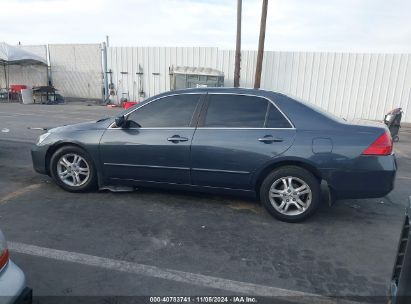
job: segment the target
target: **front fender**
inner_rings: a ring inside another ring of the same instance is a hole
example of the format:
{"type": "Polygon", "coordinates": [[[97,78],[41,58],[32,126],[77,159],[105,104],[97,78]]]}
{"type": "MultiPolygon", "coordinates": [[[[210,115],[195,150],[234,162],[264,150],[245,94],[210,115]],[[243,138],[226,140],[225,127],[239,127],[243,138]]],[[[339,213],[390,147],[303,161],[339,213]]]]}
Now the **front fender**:
{"type": "Polygon", "coordinates": [[[66,145],[74,145],[80,147],[88,153],[92,160],[97,172],[99,187],[102,182],[102,177],[101,173],[102,171],[99,152],[99,147],[100,139],[104,132],[104,130],[85,130],[83,131],[79,131],[67,133],[52,133],[46,140],[43,145],[45,149],[46,147],[45,164],[46,172],[49,173],[49,164],[51,157],[55,151],[62,147],[66,145]]]}

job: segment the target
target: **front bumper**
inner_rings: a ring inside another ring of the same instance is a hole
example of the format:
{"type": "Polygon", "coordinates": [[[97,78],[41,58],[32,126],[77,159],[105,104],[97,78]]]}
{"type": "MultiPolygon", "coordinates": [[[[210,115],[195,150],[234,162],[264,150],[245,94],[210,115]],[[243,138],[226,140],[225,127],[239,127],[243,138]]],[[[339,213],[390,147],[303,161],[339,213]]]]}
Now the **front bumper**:
{"type": "Polygon", "coordinates": [[[31,150],[31,154],[33,166],[34,170],[42,174],[47,174],[46,161],[48,146],[44,146],[34,145],[31,150]]]}
{"type": "Polygon", "coordinates": [[[11,261],[10,260],[0,274],[0,304],[11,304],[18,303],[16,304],[27,303],[31,303],[31,290],[26,287],[26,279],[24,274],[20,268],[11,261]]]}

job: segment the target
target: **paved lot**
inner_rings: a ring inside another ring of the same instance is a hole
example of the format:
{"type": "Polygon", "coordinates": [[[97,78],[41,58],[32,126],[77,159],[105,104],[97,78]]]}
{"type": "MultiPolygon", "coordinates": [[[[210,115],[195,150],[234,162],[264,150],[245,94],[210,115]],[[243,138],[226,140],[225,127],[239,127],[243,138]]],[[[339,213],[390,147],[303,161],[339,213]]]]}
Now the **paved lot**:
{"type": "Polygon", "coordinates": [[[329,296],[386,296],[407,197],[411,194],[411,131],[403,130],[400,141],[395,148],[398,158],[399,170],[395,190],[384,199],[354,200],[339,201],[332,208],[325,204],[313,218],[303,224],[288,224],[273,220],[256,201],[234,197],[163,191],[141,190],[131,193],[100,192],[84,194],[73,194],[62,191],[48,177],[36,174],[31,167],[29,149],[41,131],[26,129],[30,127],[50,127],[90,120],[114,114],[119,110],[95,106],[66,105],[54,106],[0,104],[0,226],[11,243],[12,257],[25,271],[36,295],[52,296],[71,295],[231,295],[250,290],[257,290],[259,294],[290,294],[299,296],[299,292],[329,296]]]}

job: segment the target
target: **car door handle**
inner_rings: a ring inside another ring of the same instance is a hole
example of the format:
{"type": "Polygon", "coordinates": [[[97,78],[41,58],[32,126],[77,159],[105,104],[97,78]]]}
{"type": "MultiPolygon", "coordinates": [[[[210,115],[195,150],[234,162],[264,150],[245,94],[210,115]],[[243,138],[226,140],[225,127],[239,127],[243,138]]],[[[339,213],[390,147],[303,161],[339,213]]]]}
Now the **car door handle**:
{"type": "Polygon", "coordinates": [[[180,137],[179,135],[175,135],[166,139],[169,141],[175,143],[181,142],[185,142],[188,141],[188,138],[184,137],[180,137]]]}
{"type": "Polygon", "coordinates": [[[282,142],[285,140],[282,138],[277,138],[279,137],[274,138],[273,136],[268,135],[258,139],[258,141],[265,143],[282,142]]]}

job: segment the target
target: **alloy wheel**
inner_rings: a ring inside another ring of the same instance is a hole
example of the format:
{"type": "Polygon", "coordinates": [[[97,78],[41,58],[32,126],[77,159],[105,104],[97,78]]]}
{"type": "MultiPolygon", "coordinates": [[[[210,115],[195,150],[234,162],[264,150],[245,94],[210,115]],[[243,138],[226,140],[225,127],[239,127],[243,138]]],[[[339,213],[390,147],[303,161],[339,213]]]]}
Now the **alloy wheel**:
{"type": "Polygon", "coordinates": [[[271,204],[276,210],[282,214],[287,215],[298,215],[303,213],[307,210],[311,203],[312,199],[312,192],[308,184],[301,179],[296,177],[289,176],[285,177],[281,177],[274,182],[270,188],[269,193],[269,199],[271,204]]]}
{"type": "Polygon", "coordinates": [[[66,154],[60,157],[59,161],[57,163],[57,174],[60,180],[65,184],[72,187],[79,187],[85,184],[89,180],[90,176],[90,167],[86,160],[81,156],[74,153],[69,153],[71,154],[66,154]]]}

